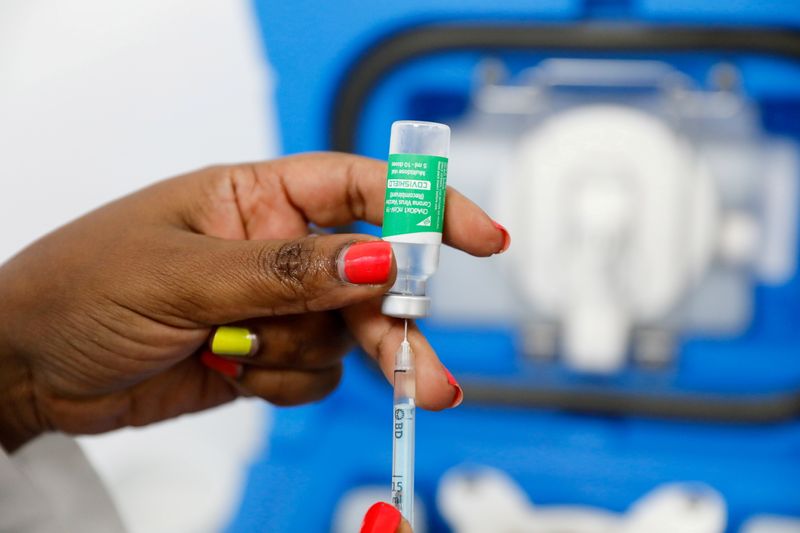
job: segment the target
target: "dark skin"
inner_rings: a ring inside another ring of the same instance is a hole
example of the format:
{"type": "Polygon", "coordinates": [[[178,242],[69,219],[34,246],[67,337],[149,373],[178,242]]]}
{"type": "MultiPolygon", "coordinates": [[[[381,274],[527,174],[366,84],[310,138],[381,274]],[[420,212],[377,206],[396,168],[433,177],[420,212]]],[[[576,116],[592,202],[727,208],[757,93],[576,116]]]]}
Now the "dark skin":
{"type": "MultiPolygon", "coordinates": [[[[325,153],[296,156],[262,163],[209,168],[167,180],[109,204],[49,234],[0,267],[0,444],[11,452],[42,433],[55,430],[73,434],[99,433],[127,426],[140,426],[225,403],[242,394],[254,395],[281,406],[317,401],[335,389],[342,373],[341,358],[357,343],[376,360],[390,379],[394,353],[403,335],[402,322],[380,314],[380,298],[391,285],[395,274],[383,285],[353,285],[340,280],[334,262],[347,243],[375,238],[364,235],[311,235],[310,224],[325,228],[362,220],[378,224],[382,221],[385,163],[351,155],[325,153]],[[245,363],[246,369],[237,383],[202,365],[197,357],[214,325],[245,324],[258,334],[263,348],[245,363]]],[[[505,237],[482,210],[454,190],[448,190],[444,242],[479,257],[501,252],[505,237]]],[[[436,354],[414,326],[408,334],[417,358],[417,394],[420,407],[436,410],[451,406],[455,393],[436,354]]]]}
{"type": "Polygon", "coordinates": [[[397,528],[396,533],[413,533],[410,524],[404,519],[402,519],[401,522],[400,526],[397,528]]]}

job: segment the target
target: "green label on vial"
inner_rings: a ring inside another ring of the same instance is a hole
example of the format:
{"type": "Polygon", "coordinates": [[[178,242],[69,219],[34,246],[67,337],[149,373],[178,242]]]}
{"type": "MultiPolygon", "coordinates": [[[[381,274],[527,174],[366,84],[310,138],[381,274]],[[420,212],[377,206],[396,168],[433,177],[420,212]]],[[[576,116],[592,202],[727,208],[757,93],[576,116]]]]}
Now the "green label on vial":
{"type": "Polygon", "coordinates": [[[444,157],[414,154],[389,154],[382,237],[425,232],[442,232],[444,212],[448,158],[444,157]]]}

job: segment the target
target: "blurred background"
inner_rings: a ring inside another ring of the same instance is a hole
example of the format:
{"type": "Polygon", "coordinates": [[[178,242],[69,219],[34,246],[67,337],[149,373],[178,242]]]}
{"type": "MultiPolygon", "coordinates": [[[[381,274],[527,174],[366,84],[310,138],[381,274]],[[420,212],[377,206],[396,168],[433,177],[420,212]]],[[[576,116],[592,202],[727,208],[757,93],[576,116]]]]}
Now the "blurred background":
{"type": "MultiPolygon", "coordinates": [[[[509,228],[514,240],[509,253],[483,261],[447,250],[432,284],[433,314],[421,327],[465,389],[465,405],[451,412],[418,415],[416,532],[592,532],[783,533],[800,531],[800,282],[797,277],[800,109],[800,5],[782,0],[519,0],[377,3],[364,0],[271,2],[267,0],[115,3],[5,0],[0,6],[0,156],[5,166],[3,203],[0,253],[5,259],[37,236],[103,202],[169,175],[212,163],[253,159],[310,150],[333,149],[386,158],[390,122],[398,119],[441,120],[453,128],[449,180],[509,228]]],[[[80,439],[132,531],[355,532],[368,504],[388,497],[390,388],[365,357],[353,354],[340,389],[320,404],[276,411],[248,401],[150,428],[80,439]]],[[[355,230],[378,234],[379,229],[360,224],[355,230]]]]}

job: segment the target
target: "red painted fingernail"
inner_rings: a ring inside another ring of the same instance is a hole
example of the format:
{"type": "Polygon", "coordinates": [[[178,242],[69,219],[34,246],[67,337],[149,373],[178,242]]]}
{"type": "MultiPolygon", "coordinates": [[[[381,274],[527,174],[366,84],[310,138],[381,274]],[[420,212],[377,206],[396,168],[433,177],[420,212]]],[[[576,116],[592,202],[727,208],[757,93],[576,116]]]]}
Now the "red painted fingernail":
{"type": "Polygon", "coordinates": [[[348,246],[340,255],[338,261],[338,268],[340,276],[344,281],[355,284],[383,284],[388,280],[392,264],[392,251],[390,242],[378,241],[359,242],[348,246]]]}
{"type": "Polygon", "coordinates": [[[401,515],[398,510],[389,504],[384,502],[378,502],[369,509],[364,518],[360,532],[363,533],[395,533],[401,522],[401,515]]]}
{"type": "Polygon", "coordinates": [[[507,229],[502,225],[496,221],[493,221],[493,225],[502,232],[503,236],[503,244],[501,248],[497,253],[502,253],[506,251],[510,247],[511,243],[511,237],[507,229]]]}
{"type": "Polygon", "coordinates": [[[455,388],[453,400],[449,408],[454,408],[461,404],[463,400],[463,391],[461,387],[449,370],[445,367],[443,367],[445,373],[447,377],[448,384],[455,388]]]}
{"type": "Polygon", "coordinates": [[[205,366],[222,374],[234,378],[239,377],[242,371],[242,365],[238,363],[220,357],[209,351],[204,351],[201,355],[201,361],[205,366]]]}

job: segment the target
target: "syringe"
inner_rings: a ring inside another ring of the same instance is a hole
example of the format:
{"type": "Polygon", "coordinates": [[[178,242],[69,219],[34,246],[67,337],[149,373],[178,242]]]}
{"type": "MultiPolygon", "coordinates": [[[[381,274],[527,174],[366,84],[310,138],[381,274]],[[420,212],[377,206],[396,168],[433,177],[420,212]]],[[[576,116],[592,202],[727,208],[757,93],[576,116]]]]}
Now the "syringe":
{"type": "Polygon", "coordinates": [[[408,322],[406,318],[404,326],[404,338],[395,356],[394,379],[393,442],[392,492],[391,496],[393,504],[413,527],[414,491],[415,404],[415,375],[414,356],[407,338],[408,322]]]}

